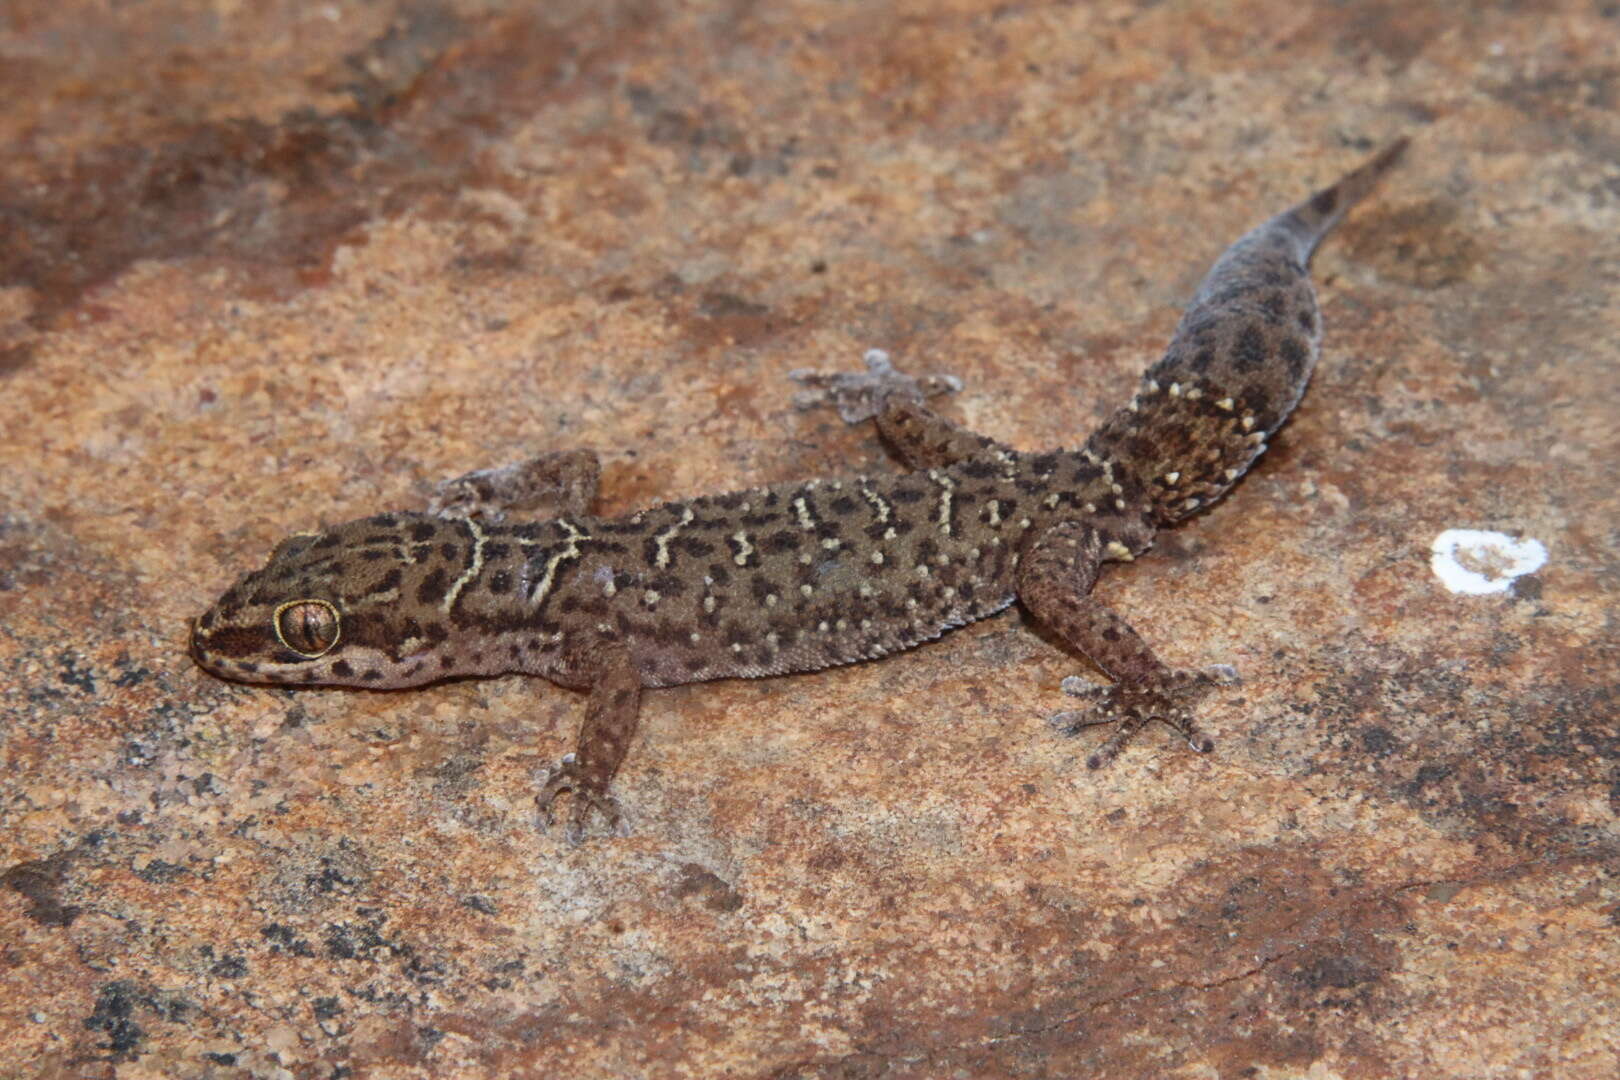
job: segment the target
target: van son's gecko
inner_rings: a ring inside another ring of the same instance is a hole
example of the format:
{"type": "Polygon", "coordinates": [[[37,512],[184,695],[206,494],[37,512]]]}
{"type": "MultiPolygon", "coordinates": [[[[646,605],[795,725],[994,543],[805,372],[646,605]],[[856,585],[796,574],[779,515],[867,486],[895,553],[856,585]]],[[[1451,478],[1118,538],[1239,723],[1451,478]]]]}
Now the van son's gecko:
{"type": "Polygon", "coordinates": [[[1121,617],[1088,595],[1103,562],[1131,559],[1150,545],[1156,530],[1208,507],[1236,483],[1300,399],[1318,356],[1322,326],[1306,264],[1317,243],[1399,157],[1404,138],[1321,192],[1246,234],[1217,259],[1183,315],[1164,357],[1147,370],[1133,397],[1075,450],[1020,452],[940,418],[922,402],[955,381],[904,376],[873,352],[865,374],[794,373],[852,423],[869,417],[911,472],[811,480],[667,503],[614,519],[591,516],[599,469],[590,451],[554,452],[517,466],[471,473],[445,485],[429,513],[392,512],[290,537],[275,548],[266,565],[237,581],[192,627],[191,654],[209,673],[249,682],[400,688],[461,675],[534,674],[589,693],[576,751],[564,757],[536,797],[548,817],[559,793],[574,794],[569,835],[579,837],[594,807],[616,825],[621,814],[608,789],[636,731],[643,690],[705,680],[802,672],[889,655],[1001,610],[1016,600],[1114,680],[1103,688],[1065,679],[1064,690],[1092,699],[1088,708],[1052,718],[1068,733],[1097,722],[1118,724],[1087,764],[1102,767],[1151,719],[1164,720],[1201,753],[1212,749],[1190,712],[1207,688],[1232,676],[1231,668],[1171,669],[1121,617]],[[522,524],[504,518],[516,506],[544,515],[522,524]]]}

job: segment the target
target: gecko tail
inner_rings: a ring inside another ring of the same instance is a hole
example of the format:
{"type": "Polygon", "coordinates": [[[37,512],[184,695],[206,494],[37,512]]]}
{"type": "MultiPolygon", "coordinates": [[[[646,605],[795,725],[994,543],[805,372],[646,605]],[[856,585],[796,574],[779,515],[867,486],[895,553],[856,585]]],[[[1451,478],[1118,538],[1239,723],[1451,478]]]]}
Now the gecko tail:
{"type": "Polygon", "coordinates": [[[1335,226],[1352,207],[1372,191],[1384,174],[1396,164],[1410,143],[1409,136],[1401,136],[1383,148],[1374,156],[1330,186],[1322,189],[1275,219],[1299,242],[1301,263],[1307,260],[1323,237],[1335,226]]]}

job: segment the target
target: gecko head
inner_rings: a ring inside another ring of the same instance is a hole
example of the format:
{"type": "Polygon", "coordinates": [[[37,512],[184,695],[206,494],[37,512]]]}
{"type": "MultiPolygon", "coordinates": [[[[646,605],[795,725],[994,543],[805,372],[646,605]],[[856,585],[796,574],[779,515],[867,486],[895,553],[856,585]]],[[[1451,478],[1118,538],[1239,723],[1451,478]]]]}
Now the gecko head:
{"type": "Polygon", "coordinates": [[[388,514],[341,524],[327,531],[294,534],[277,546],[263,567],[242,577],[192,624],[191,651],[196,662],[210,673],[235,680],[265,683],[347,685],[387,688],[415,685],[458,672],[459,664],[442,650],[448,635],[439,603],[465,567],[470,538],[465,524],[422,514],[388,514]]]}

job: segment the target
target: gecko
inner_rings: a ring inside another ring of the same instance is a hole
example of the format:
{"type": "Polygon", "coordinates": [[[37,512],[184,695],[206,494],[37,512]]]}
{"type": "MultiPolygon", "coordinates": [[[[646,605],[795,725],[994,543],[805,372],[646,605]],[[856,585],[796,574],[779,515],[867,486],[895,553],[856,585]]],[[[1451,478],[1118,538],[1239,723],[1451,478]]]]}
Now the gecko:
{"type": "Polygon", "coordinates": [[[1026,453],[964,428],[933,411],[927,399],[961,387],[951,376],[907,376],[874,349],[863,372],[796,371],[802,405],[831,404],[848,423],[871,420],[906,471],[813,479],[673,501],[614,518],[591,514],[601,469],[591,450],[554,450],[515,465],[472,472],[441,485],[425,512],[394,511],[288,537],[191,624],[190,651],[197,664],[215,676],[255,683],[405,688],[455,676],[536,675],[588,694],[575,748],[548,771],[535,799],[548,824],[559,795],[572,796],[566,835],[577,843],[598,813],[618,833],[624,818],[610,787],[636,734],[644,690],[717,679],[806,672],[888,656],[1018,603],[1109,677],[1106,685],[1068,677],[1061,688],[1086,704],[1050,718],[1067,735],[1099,723],[1116,725],[1086,764],[1105,767],[1148,722],[1162,720],[1196,752],[1214,749],[1192,714],[1212,687],[1236,680],[1231,667],[1171,668],[1123,618],[1091,595],[1101,566],[1142,554],[1160,530],[1206,509],[1235,485],[1300,400],[1319,356],[1323,325],[1306,265],[1320,240],[1399,158],[1408,141],[1401,137],[1326,189],[1249,231],[1218,256],[1184,311],[1162,358],[1148,368],[1128,402],[1108,416],[1079,448],[1026,453]]]}

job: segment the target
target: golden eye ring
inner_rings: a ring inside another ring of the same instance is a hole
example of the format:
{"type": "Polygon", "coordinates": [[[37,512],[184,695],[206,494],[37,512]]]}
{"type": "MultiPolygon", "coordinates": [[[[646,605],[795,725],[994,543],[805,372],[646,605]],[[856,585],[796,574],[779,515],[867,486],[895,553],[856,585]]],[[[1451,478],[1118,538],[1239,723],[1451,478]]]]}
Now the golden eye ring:
{"type": "Polygon", "coordinates": [[[341,634],[341,621],[337,609],[327,601],[307,598],[283,603],[276,608],[271,622],[277,638],[285,648],[307,659],[315,659],[329,652],[339,641],[341,634]]]}

